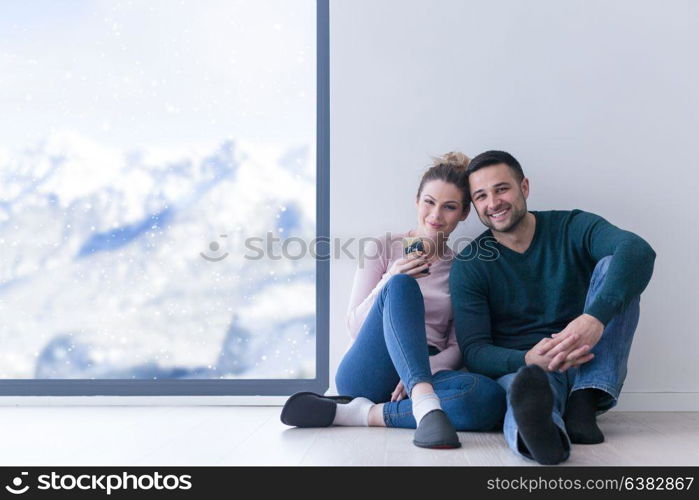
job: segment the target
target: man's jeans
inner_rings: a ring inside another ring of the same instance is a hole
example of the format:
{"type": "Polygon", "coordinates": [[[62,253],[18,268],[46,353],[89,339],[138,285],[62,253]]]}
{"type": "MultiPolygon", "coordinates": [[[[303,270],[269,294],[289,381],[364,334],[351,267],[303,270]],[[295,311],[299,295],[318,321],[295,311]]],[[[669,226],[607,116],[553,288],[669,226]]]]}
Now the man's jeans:
{"type": "MultiPolygon", "coordinates": [[[[591,361],[562,373],[556,372],[546,372],[554,395],[553,421],[560,428],[568,454],[570,450],[570,441],[567,435],[562,417],[569,393],[579,389],[594,388],[603,390],[608,395],[599,403],[598,414],[608,410],[616,405],[627,371],[628,358],[634,334],[639,318],[639,297],[635,297],[628,305],[607,324],[600,340],[591,350],[596,355],[591,361]]],[[[517,423],[514,418],[509,399],[510,386],[517,373],[511,373],[497,379],[498,383],[507,390],[507,408],[504,424],[504,433],[507,444],[515,453],[531,458],[518,435],[517,423]]],[[[595,299],[605,278],[611,258],[609,255],[598,262],[593,272],[589,289],[586,299],[586,307],[595,299]]]]}
{"type": "Polygon", "coordinates": [[[336,373],[336,386],[340,394],[367,398],[376,403],[386,402],[383,409],[384,422],[389,427],[416,428],[416,423],[412,414],[412,404],[410,399],[389,403],[392,393],[401,379],[408,395],[416,383],[425,382],[432,384],[443,409],[456,429],[463,431],[490,430],[501,424],[505,409],[505,391],[493,380],[482,375],[450,370],[443,370],[431,375],[425,325],[424,299],[416,279],[403,273],[392,277],[384,286],[372,307],[349,351],[345,355],[336,373]]]}

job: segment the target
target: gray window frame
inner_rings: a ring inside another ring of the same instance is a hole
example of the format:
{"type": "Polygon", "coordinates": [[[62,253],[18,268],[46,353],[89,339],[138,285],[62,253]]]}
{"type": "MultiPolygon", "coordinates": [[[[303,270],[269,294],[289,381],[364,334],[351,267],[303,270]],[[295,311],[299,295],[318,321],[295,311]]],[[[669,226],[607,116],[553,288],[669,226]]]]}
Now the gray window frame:
{"type": "Polygon", "coordinates": [[[316,0],[317,51],[316,170],[316,219],[317,223],[316,294],[316,375],[314,379],[286,379],[200,380],[179,379],[157,380],[131,380],[111,379],[107,380],[39,379],[0,379],[0,396],[250,396],[284,396],[300,391],[310,391],[322,393],[329,387],[329,264],[330,252],[329,229],[329,0],[316,0]]]}

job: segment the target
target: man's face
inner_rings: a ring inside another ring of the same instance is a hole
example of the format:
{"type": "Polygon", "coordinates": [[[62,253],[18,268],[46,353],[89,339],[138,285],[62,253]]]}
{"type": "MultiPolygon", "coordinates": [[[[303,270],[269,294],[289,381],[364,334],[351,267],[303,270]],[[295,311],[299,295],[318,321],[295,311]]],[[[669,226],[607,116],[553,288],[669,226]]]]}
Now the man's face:
{"type": "Polygon", "coordinates": [[[504,233],[514,230],[527,213],[526,201],[529,191],[527,178],[518,182],[514,171],[505,164],[497,164],[480,169],[470,175],[469,180],[471,194],[474,206],[480,219],[484,225],[495,231],[504,233]]]}

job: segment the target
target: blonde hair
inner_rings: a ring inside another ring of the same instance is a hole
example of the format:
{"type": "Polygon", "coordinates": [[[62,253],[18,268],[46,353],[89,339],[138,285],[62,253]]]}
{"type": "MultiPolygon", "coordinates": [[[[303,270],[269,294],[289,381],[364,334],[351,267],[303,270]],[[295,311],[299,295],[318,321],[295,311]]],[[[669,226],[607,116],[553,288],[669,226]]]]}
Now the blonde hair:
{"type": "Polygon", "coordinates": [[[458,151],[452,151],[439,156],[432,157],[433,162],[433,166],[437,166],[441,164],[452,165],[450,166],[467,168],[471,160],[469,157],[462,152],[458,151]]]}
{"type": "Polygon", "coordinates": [[[417,193],[418,200],[423,188],[426,183],[435,180],[441,180],[445,182],[454,184],[461,190],[463,198],[463,210],[467,209],[471,200],[468,182],[467,168],[471,160],[468,156],[461,152],[457,151],[452,151],[439,156],[432,157],[433,163],[423,174],[417,193]]]}

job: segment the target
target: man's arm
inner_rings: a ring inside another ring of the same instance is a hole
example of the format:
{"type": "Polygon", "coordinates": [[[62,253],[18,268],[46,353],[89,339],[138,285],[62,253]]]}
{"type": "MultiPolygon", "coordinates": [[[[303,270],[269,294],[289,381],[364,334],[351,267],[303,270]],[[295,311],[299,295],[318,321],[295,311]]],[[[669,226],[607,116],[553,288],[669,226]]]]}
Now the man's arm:
{"type": "Polygon", "coordinates": [[[597,215],[585,212],[580,212],[575,214],[571,223],[571,235],[576,238],[581,246],[596,262],[607,256],[612,256],[603,285],[596,297],[584,312],[596,318],[605,325],[633,299],[641,294],[649,282],[652,275],[656,254],[649,244],[634,233],[620,229],[597,215]]]}
{"type": "Polygon", "coordinates": [[[370,257],[363,262],[363,267],[360,262],[356,269],[346,317],[346,326],[351,338],[355,340],[370,310],[383,287],[391,277],[387,270],[389,262],[386,253],[390,241],[384,239],[379,243],[370,239],[366,249],[370,257]]]}
{"type": "Polygon", "coordinates": [[[487,283],[475,273],[469,272],[467,268],[470,264],[455,257],[450,274],[450,290],[456,335],[460,349],[464,357],[464,364],[469,371],[486,375],[495,378],[516,371],[520,367],[524,365],[525,351],[500,347],[493,344],[491,329],[490,314],[487,295],[487,283]]]}
{"type": "Polygon", "coordinates": [[[601,217],[587,212],[574,211],[570,227],[570,234],[576,244],[580,248],[597,262],[607,256],[612,256],[602,287],[595,298],[585,309],[582,315],[576,318],[550,342],[539,349],[538,353],[553,356],[549,369],[562,371],[582,361],[579,357],[586,347],[589,352],[599,340],[607,323],[634,298],[641,294],[650,280],[652,273],[656,254],[647,242],[633,233],[619,229],[601,217]],[[573,335],[577,336],[577,340],[564,347],[563,342],[573,335]]]}

